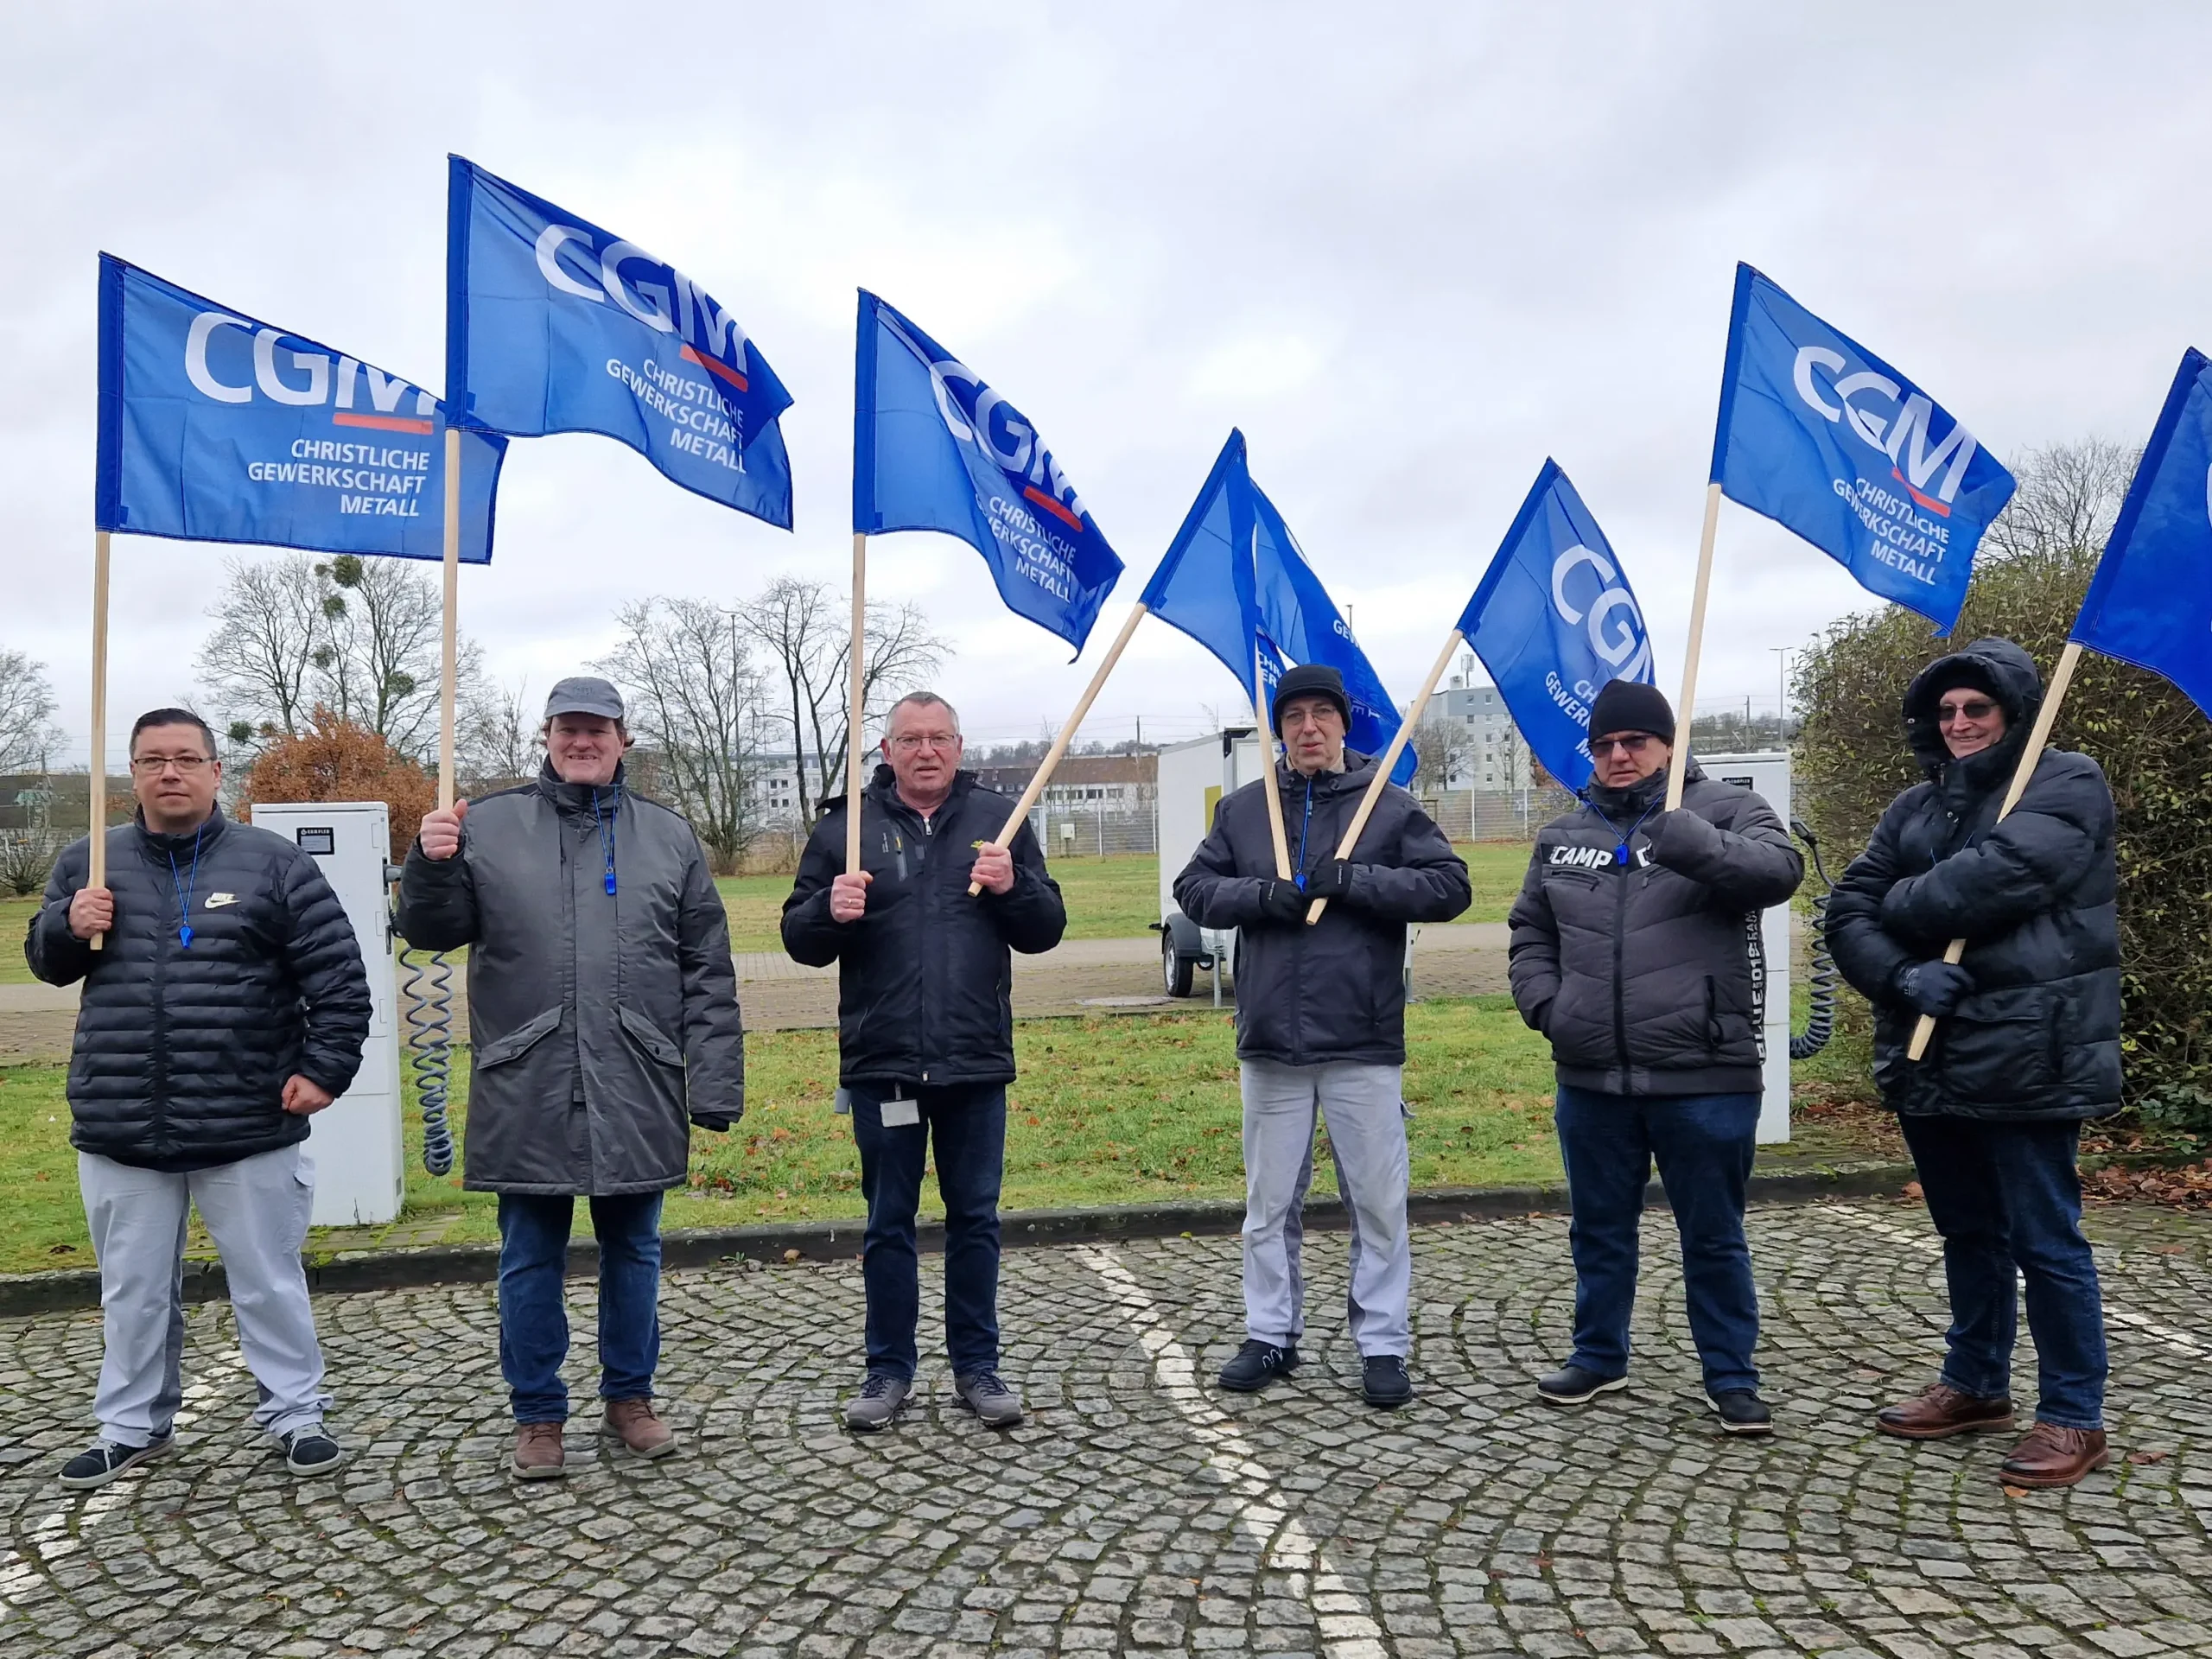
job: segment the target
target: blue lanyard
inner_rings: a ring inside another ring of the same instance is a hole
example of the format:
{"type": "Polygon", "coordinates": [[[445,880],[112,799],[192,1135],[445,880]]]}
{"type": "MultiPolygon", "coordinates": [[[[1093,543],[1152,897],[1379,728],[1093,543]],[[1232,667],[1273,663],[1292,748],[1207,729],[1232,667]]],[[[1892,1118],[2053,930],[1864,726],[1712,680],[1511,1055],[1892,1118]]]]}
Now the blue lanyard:
{"type": "Polygon", "coordinates": [[[196,885],[197,865],[205,827],[204,823],[195,830],[189,877],[180,875],[173,849],[168,855],[172,874],[173,889],[178,899],[180,910],[179,938],[181,948],[188,950],[194,936],[194,931],[189,924],[192,899],[196,885]]]}
{"type": "Polygon", "coordinates": [[[1301,893],[1306,888],[1306,857],[1311,821],[1313,800],[1313,783],[1310,778],[1306,781],[1304,812],[1296,867],[1295,882],[1301,893]]]}
{"type": "MultiPolygon", "coordinates": [[[[1620,832],[1619,842],[1615,851],[1615,862],[1624,867],[1630,864],[1630,859],[1629,842],[1636,832],[1657,808],[1660,803],[1655,802],[1638,817],[1625,832],[1620,832]]],[[[1613,826],[1611,820],[1600,810],[1599,815],[1610,828],[1613,826]]]]}
{"type": "Polygon", "coordinates": [[[620,789],[616,788],[606,817],[601,816],[598,788],[594,787],[592,794],[594,823],[601,842],[604,858],[604,890],[609,897],[617,893],[615,842],[615,817],[620,808],[620,789]]]}

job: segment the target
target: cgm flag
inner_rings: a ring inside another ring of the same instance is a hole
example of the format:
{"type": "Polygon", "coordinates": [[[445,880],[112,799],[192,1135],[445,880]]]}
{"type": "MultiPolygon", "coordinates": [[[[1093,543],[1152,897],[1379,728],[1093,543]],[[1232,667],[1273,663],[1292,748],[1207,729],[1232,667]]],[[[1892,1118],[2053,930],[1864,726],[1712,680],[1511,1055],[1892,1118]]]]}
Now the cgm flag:
{"type": "Polygon", "coordinates": [[[1957,620],[1980,535],[2013,493],[2015,480],[1965,429],[1886,363],[1816,318],[1753,268],[1738,264],[1711,476],[1731,499],[1785,525],[1842,563],[1868,590],[1930,618],[1947,634],[1957,620]]]}
{"type": "Polygon", "coordinates": [[[1591,706],[1599,689],[1613,678],[1654,683],[1653,657],[1639,607],[1611,549],[1562,469],[1548,459],[1457,626],[1488,670],[1530,750],[1554,778],[1579,794],[1593,771],[1588,745],[1591,706]]]}
{"type": "Polygon", "coordinates": [[[2164,676],[2212,715],[2212,363],[2193,348],[2185,353],[2098,566],[2069,639],[2086,647],[2164,676]]]}
{"type": "Polygon", "coordinates": [[[595,432],[630,445],[683,487],[788,530],[791,524],[791,480],[777,418],[793,401],[736,320],[684,273],[601,228],[454,156],[449,158],[447,391],[462,425],[524,437],[572,431],[595,432]]]}
{"type": "Polygon", "coordinates": [[[860,292],[856,353],[853,524],[857,534],[922,530],[945,532],[967,542],[983,556],[1006,606],[1080,649],[1123,568],[1033,426],[1011,404],[894,308],[864,289],[860,292]]]}
{"type": "MultiPolygon", "coordinates": [[[[351,554],[440,559],[442,556],[445,407],[426,391],[349,356],[231,310],[104,252],[100,257],[96,526],[99,531],[351,554]]],[[[461,560],[482,564],[491,558],[496,485],[506,442],[495,435],[463,435],[461,560]]]]}

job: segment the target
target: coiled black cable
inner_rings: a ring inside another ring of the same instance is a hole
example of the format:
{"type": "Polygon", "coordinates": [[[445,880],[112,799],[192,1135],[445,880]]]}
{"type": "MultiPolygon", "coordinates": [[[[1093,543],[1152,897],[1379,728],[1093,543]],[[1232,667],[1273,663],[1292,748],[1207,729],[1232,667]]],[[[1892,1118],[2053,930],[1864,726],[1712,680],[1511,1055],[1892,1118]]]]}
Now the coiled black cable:
{"type": "Polygon", "coordinates": [[[1790,828],[1809,851],[1822,890],[1811,901],[1809,957],[1811,969],[1808,985],[1808,1019],[1805,1033],[1790,1036],[1788,1053],[1793,1061],[1808,1059],[1821,1052],[1833,1036],[1839,974],[1826,943],[1826,916],[1833,889],[1822,862],[1818,839],[1802,820],[1792,819],[1790,828]]]}

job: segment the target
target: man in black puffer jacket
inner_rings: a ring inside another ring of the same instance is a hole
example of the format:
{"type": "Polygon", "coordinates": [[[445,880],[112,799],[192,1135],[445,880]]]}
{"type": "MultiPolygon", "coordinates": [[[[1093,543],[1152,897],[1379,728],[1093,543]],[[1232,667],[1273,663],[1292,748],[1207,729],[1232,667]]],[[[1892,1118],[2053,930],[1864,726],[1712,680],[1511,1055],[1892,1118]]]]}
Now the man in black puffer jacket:
{"type": "Polygon", "coordinates": [[[68,1086],[82,1194],[102,1281],[105,1357],[94,1405],[101,1439],[63,1468],[64,1485],[89,1489],[174,1451],[184,1323],[181,1276],[188,1213],[196,1205],[225,1263],[240,1345],[262,1395],[252,1421],[281,1444],[293,1473],[327,1474],[344,1459],[322,1423],[329,1402],[300,1255],[314,1197],[308,1118],[350,1087],[361,1060],[372,1002],[360,950],[343,909],[311,855],[278,835],[227,820],[215,804],[222,772],[211,732],[195,714],[170,708],[141,716],[130,736],[130,762],[139,821],[106,831],[106,885],[88,886],[89,841],[73,842],[58,859],[25,943],[31,971],[50,984],[83,983],[68,1086]]]}
{"type": "Polygon", "coordinates": [[[1999,1471],[2013,1485],[2069,1485],[2108,1459],[2101,1419],[2107,1365],[2098,1274],[2080,1228],[2081,1198],[2075,1160],[2081,1121],[2117,1110],[2122,1087],[2114,804],[2097,763],[2083,754],[2046,749],[2016,808],[1999,823],[1998,812],[2044,696],[2034,661],[2014,642],[1993,638],[1939,659],[1915,677],[1903,702],[1908,740],[1928,779],[1896,798],[1838,886],[1828,909],[1827,938],[1840,969],[1875,1005],[1875,1077],[1914,1156],[1931,1220],[1942,1237],[1953,1316],[1942,1376],[1917,1397],[1881,1411],[1877,1427],[1900,1438],[1932,1439],[2013,1426],[2008,1382],[2021,1275],[2041,1376],[2036,1424],[1999,1471]],[[1922,1014],[1940,1021],[1923,1060],[1906,1058],[1911,1031],[1922,1014]],[[1961,964],[1942,961],[1948,940],[1967,941],[1961,964]]]}
{"type": "Polygon", "coordinates": [[[1333,855],[1374,776],[1376,760],[1344,748],[1351,713],[1340,674],[1322,664],[1298,664],[1280,678],[1272,717],[1285,749],[1281,765],[1220,800],[1212,830],[1173,884],[1177,906],[1201,927],[1238,930],[1236,979],[1247,1211],[1243,1234],[1246,1339],[1218,1374],[1224,1389],[1253,1392],[1297,1368],[1303,1326],[1302,1206],[1311,1175],[1317,1113],[1325,1122],[1351,1228],[1349,1330],[1361,1357],[1363,1395],[1370,1404],[1395,1408],[1414,1397],[1408,1363],[1411,1242],[1406,1217],[1409,1160],[1402,1092],[1406,925],[1450,921],[1472,900],[1468,872],[1435,823],[1407,791],[1386,786],[1349,861],[1333,855]],[[1266,791],[1277,790],[1287,823],[1294,879],[1279,880],[1266,791]],[[1317,924],[1306,925],[1308,906],[1318,897],[1331,901],[1317,924]]]}
{"type": "Polygon", "coordinates": [[[832,798],[811,833],[782,916],[782,939],[794,960],[840,969],[840,1093],[849,1105],[868,1215],[863,1244],[867,1374],[845,1413],[848,1427],[864,1433],[887,1428],[907,1402],[916,1370],[918,1282],[916,1226],[923,1173],[931,1141],[945,1214],[945,1323],[957,1398],[988,1425],[1008,1427],[1022,1421],[1020,1397],[1000,1379],[996,1303],[1007,1084],[1014,1079],[1010,950],[1040,953],[1059,944],[1067,917],[1034,836],[1024,824],[1005,846],[996,842],[1014,804],[957,766],[963,749],[956,711],[935,693],[913,692],[889,711],[880,765],[861,802],[861,871],[845,872],[849,803],[832,798]]]}
{"type": "Polygon", "coordinates": [[[1681,1241],[1687,1307],[1709,1400],[1727,1432],[1759,1435],[1772,1429],[1752,1360],[1758,1313],[1742,1222],[1762,1091],[1760,979],[1752,970],[1763,909],[1787,900],[1802,878],[1802,861],[1774,811],[1751,791],[1710,779],[1688,756],[1681,809],[1663,810],[1675,725],[1665,696],[1650,686],[1616,679],[1595,697],[1589,727],[1595,771],[1583,808],[1543,827],[1510,918],[1510,981],[1523,1020],[1551,1041],[1558,1076],[1556,1120],[1569,1187],[1577,1290],[1573,1355],[1537,1385],[1547,1402],[1572,1407],[1625,1384],[1643,1194],[1655,1156],[1681,1241]]]}

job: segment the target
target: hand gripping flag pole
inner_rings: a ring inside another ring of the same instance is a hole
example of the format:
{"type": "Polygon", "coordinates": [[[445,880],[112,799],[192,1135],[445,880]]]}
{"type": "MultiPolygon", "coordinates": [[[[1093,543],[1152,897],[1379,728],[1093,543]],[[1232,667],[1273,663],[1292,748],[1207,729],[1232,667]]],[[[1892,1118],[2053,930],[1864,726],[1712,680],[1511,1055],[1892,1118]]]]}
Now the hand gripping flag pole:
{"type": "Polygon", "coordinates": [[[445,433],[444,463],[443,560],[442,607],[440,737],[437,798],[440,810],[451,810],[456,799],[456,717],[458,579],[461,542],[461,431],[449,423],[445,433]]]}
{"type": "MultiPolygon", "coordinates": [[[[1391,772],[1456,651],[1466,642],[1464,635],[1455,624],[1383,755],[1376,761],[1375,772],[1334,855],[1338,861],[1350,859],[1374,809],[1390,780],[1391,772]]],[[[1308,925],[1317,923],[1331,902],[1325,897],[1312,901],[1305,918],[1308,925]]]]}
{"type": "MultiPolygon", "coordinates": [[[[106,788],[105,754],[108,623],[110,575],[110,532],[103,528],[96,531],[93,582],[92,648],[88,780],[89,825],[87,887],[104,887],[106,882],[106,788]]],[[[92,934],[88,942],[91,950],[104,950],[105,931],[92,934]]]]}
{"type": "Polygon", "coordinates": [[[854,536],[850,634],[849,647],[846,817],[846,874],[855,874],[861,871],[861,802],[863,768],[862,745],[866,684],[865,664],[865,582],[867,532],[856,531],[854,536]]]}

